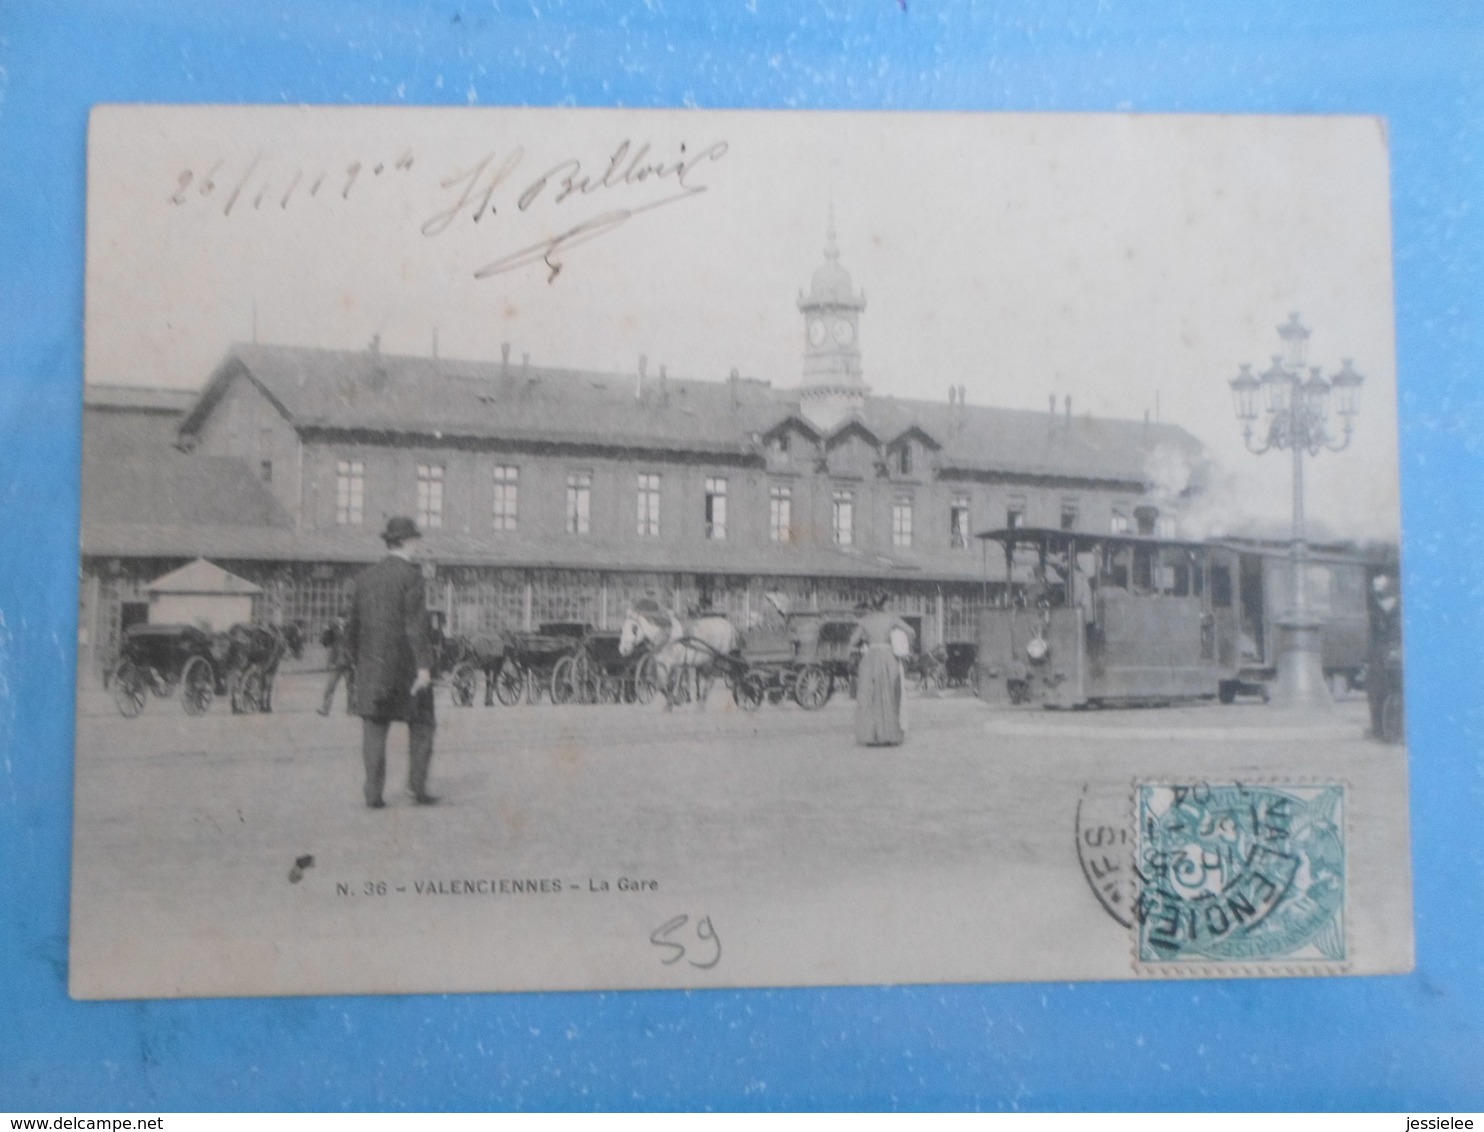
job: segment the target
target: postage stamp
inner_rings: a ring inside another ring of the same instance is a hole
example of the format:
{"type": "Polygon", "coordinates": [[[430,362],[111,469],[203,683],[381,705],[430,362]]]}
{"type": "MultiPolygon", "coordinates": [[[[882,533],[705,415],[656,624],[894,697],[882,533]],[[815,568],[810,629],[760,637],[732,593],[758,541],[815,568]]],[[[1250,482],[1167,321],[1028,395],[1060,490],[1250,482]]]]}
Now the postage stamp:
{"type": "Polygon", "coordinates": [[[1295,962],[1343,963],[1348,958],[1345,925],[1346,880],[1345,787],[1339,784],[1281,785],[1225,784],[1142,784],[1136,789],[1139,892],[1136,913],[1140,965],[1295,962]]]}

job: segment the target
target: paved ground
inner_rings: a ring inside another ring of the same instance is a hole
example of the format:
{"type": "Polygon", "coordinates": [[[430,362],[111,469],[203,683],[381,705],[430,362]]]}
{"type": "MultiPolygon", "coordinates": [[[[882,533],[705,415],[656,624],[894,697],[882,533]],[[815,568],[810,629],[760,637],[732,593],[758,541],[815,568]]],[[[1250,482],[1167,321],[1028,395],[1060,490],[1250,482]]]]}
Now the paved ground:
{"type": "Polygon", "coordinates": [[[151,701],[141,718],[123,721],[100,688],[83,691],[79,714],[73,934],[74,992],[89,995],[236,993],[1094,977],[1129,976],[1128,933],[1104,914],[1084,881],[1075,850],[1077,808],[1085,793],[1113,807],[1135,778],[1235,780],[1288,776],[1349,783],[1353,935],[1362,969],[1404,966],[1410,953],[1405,756],[1364,738],[1365,701],[1347,701],[1325,720],[1284,720],[1259,704],[1076,713],[992,709],[963,695],[910,699],[906,746],[872,751],[854,746],[848,700],[814,713],[778,706],[745,715],[718,692],[705,712],[628,706],[441,709],[432,783],[444,804],[415,808],[397,788],[405,771],[405,733],[394,729],[386,811],[367,811],[360,801],[359,721],[314,715],[320,677],[301,673],[282,680],[275,714],[233,718],[220,703],[204,718],[186,718],[177,701],[151,701]],[[301,855],[315,857],[296,882],[288,874],[301,855]]]}

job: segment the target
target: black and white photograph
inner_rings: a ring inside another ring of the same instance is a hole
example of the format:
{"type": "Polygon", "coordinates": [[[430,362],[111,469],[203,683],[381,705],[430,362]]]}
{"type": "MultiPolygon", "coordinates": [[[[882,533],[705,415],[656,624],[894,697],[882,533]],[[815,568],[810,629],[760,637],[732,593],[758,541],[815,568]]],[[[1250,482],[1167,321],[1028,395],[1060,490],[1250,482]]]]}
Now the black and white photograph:
{"type": "Polygon", "coordinates": [[[113,105],[93,110],[88,145],[86,324],[70,993],[88,999],[1384,974],[1413,968],[1388,141],[1382,121],[1354,117],[113,105]]]}

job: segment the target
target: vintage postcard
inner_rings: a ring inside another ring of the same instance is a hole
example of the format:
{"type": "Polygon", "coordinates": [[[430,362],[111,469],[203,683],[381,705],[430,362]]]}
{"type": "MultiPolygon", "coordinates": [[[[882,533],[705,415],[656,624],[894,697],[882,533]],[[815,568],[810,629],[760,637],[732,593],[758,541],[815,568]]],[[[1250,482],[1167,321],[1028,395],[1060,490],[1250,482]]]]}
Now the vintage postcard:
{"type": "Polygon", "coordinates": [[[1396,389],[1386,127],[1369,118],[107,106],[91,115],[71,993],[96,998],[1371,974],[1409,971],[1413,944],[1399,593],[1396,389]]]}

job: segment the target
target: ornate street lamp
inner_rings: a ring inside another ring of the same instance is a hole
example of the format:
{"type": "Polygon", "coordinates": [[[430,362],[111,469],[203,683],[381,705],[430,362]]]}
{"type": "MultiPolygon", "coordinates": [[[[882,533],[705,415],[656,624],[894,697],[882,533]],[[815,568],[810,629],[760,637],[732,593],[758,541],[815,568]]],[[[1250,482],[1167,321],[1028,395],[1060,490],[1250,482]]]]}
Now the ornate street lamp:
{"type": "Polygon", "coordinates": [[[1286,707],[1327,707],[1331,702],[1322,667],[1322,625],[1310,612],[1307,590],[1307,547],[1304,510],[1303,455],[1317,456],[1321,450],[1339,451],[1348,446],[1359,409],[1359,392],[1364,380],[1347,357],[1333,378],[1326,380],[1318,366],[1304,372],[1309,334],[1295,311],[1277,331],[1283,343],[1283,354],[1273,356],[1270,367],[1257,377],[1246,363],[1229,383],[1237,419],[1242,424],[1245,446],[1255,454],[1287,449],[1292,451],[1292,534],[1290,546],[1290,607],[1277,623],[1281,631],[1273,704],[1286,707]],[[1341,430],[1337,436],[1330,422],[1331,410],[1339,418],[1341,430]],[[1266,422],[1257,425],[1260,393],[1266,422]]]}

